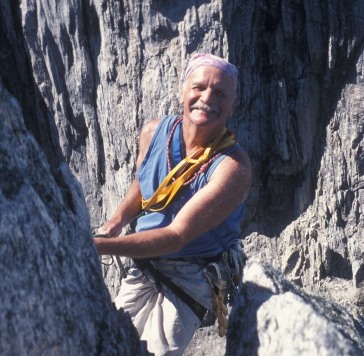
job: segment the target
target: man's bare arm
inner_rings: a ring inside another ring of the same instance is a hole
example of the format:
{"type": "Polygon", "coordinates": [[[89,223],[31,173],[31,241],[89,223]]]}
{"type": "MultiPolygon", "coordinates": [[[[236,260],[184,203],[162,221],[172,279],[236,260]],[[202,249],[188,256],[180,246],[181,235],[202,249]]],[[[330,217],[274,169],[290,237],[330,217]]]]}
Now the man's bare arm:
{"type": "Polygon", "coordinates": [[[177,215],[173,222],[167,227],[145,231],[129,235],[121,238],[99,239],[95,239],[96,245],[100,254],[111,254],[127,256],[139,258],[156,257],[176,252],[199,235],[215,227],[228,217],[239,204],[246,199],[251,183],[251,168],[250,161],[246,153],[241,152],[237,152],[231,157],[226,157],[215,170],[208,184],[194,195],[185,205],[177,215]]]}

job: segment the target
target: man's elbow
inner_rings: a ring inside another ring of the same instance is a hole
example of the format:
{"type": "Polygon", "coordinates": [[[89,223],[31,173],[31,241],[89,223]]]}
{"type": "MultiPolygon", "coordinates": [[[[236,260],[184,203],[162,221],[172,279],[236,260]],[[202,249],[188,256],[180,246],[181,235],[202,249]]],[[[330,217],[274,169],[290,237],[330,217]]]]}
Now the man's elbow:
{"type": "Polygon", "coordinates": [[[191,240],[190,236],[186,233],[185,228],[182,228],[177,225],[172,223],[168,228],[169,232],[169,234],[171,237],[171,244],[173,249],[172,253],[177,252],[181,249],[191,240]]]}

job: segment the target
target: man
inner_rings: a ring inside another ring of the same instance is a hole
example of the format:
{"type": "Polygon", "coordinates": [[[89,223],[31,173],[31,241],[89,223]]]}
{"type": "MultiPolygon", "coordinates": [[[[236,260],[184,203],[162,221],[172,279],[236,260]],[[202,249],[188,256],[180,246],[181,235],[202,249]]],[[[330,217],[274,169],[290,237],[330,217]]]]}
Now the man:
{"type": "Polygon", "coordinates": [[[142,339],[147,341],[149,351],[159,355],[181,355],[200,324],[201,315],[183,296],[150,271],[154,269],[160,273],[204,308],[212,310],[212,295],[211,286],[205,275],[202,261],[213,261],[238,241],[244,201],[247,197],[251,182],[251,165],[247,154],[234,140],[232,134],[225,130],[226,121],[233,113],[236,98],[237,68],[221,58],[206,53],[199,53],[192,56],[186,71],[181,100],[184,110],[181,116],[169,116],[147,123],[141,132],[137,176],[113,217],[96,231],[109,238],[94,238],[99,254],[130,256],[137,262],[130,270],[115,301],[116,305],[129,313],[142,339]],[[137,217],[136,232],[127,236],[117,237],[123,227],[137,217]],[[141,267],[140,259],[150,259],[153,267],[141,267]]]}

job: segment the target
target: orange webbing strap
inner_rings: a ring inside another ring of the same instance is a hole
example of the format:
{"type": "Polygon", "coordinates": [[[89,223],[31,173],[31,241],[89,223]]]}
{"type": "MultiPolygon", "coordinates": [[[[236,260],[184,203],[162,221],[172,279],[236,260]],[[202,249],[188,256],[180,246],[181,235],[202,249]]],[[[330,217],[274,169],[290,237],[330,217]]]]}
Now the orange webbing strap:
{"type": "Polygon", "coordinates": [[[222,133],[218,135],[212,143],[205,148],[201,147],[191,155],[180,162],[177,166],[173,168],[160,185],[150,199],[142,199],[142,209],[152,211],[162,211],[171,201],[185,182],[187,182],[201,167],[205,163],[217,152],[231,146],[236,142],[233,134],[224,129],[222,133]]]}

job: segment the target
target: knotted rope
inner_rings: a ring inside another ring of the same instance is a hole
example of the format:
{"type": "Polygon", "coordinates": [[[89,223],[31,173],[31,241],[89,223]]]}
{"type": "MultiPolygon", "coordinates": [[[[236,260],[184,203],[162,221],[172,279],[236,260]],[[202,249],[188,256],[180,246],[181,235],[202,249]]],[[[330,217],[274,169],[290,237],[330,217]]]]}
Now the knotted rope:
{"type": "Polygon", "coordinates": [[[231,146],[235,143],[235,136],[225,128],[214,140],[214,141],[205,148],[203,147],[200,148],[192,154],[184,159],[175,167],[171,170],[157,189],[151,198],[147,199],[142,198],[142,209],[152,211],[161,211],[170,203],[182,186],[191,183],[196,174],[202,173],[207,167],[205,166],[211,163],[216,153],[231,146]]]}

